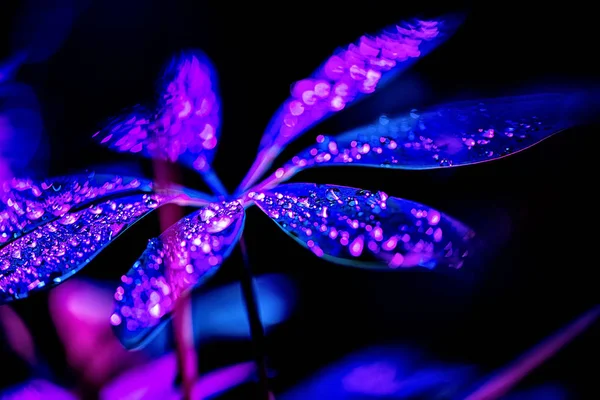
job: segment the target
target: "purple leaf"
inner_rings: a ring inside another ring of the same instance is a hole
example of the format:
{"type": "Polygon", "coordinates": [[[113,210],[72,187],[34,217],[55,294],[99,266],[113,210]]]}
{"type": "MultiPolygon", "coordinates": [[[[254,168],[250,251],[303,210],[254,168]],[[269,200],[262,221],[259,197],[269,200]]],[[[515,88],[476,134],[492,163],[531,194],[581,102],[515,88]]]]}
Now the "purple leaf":
{"type": "Polygon", "coordinates": [[[283,184],[272,191],[249,194],[255,203],[287,233],[318,256],[343,265],[371,267],[386,266],[393,269],[420,266],[430,269],[441,265],[459,269],[470,251],[470,239],[475,235],[469,228],[445,214],[421,204],[388,196],[381,192],[373,193],[366,190],[338,186],[303,183],[283,184]]]}
{"type": "Polygon", "coordinates": [[[214,69],[208,58],[198,51],[194,51],[181,54],[173,59],[166,69],[160,84],[161,90],[157,105],[149,107],[137,106],[111,121],[106,127],[95,134],[94,138],[111,149],[121,152],[137,153],[149,157],[174,162],[178,161],[200,172],[207,172],[216,151],[220,118],[216,76],[214,69]]]}
{"type": "Polygon", "coordinates": [[[277,183],[288,179],[300,170],[319,166],[340,165],[417,170],[466,165],[489,161],[504,157],[526,149],[556,133],[580,123],[583,116],[579,113],[583,98],[576,94],[542,94],[484,100],[466,101],[436,107],[421,112],[414,110],[403,116],[393,119],[383,116],[373,125],[362,127],[334,137],[319,135],[315,144],[300,153],[266,180],[264,187],[272,187],[277,183]]]}
{"type": "MultiPolygon", "coordinates": [[[[126,229],[169,199],[157,194],[143,194],[139,193],[110,199],[103,199],[86,206],[75,208],[23,235],[0,249],[0,303],[27,297],[30,293],[46,287],[57,285],[80,270],[126,229]]],[[[73,195],[69,190],[68,195],[73,195]]]]}
{"type": "Polygon", "coordinates": [[[247,190],[268,169],[274,159],[286,145],[318,122],[380,88],[388,81],[408,68],[420,57],[428,53],[446,40],[463,21],[457,14],[428,21],[414,20],[398,24],[383,30],[374,36],[363,36],[357,42],[337,51],[309,78],[295,83],[292,87],[291,96],[274,116],[261,141],[257,160],[240,186],[239,190],[247,190]]]}
{"type": "Polygon", "coordinates": [[[0,249],[22,235],[42,225],[58,219],[74,209],[79,209],[101,198],[111,195],[121,195],[132,192],[141,192],[150,193],[152,189],[151,182],[136,178],[90,173],[54,178],[38,182],[28,179],[21,179],[15,178],[3,183],[0,189],[0,249]]]}
{"type": "Polygon", "coordinates": [[[238,240],[243,228],[245,217],[244,209],[238,201],[224,203],[214,203],[197,211],[182,219],[168,229],[158,238],[150,240],[147,248],[129,272],[122,277],[122,283],[115,292],[116,307],[111,319],[118,337],[126,348],[138,348],[145,345],[168,319],[178,298],[186,292],[201,284],[218,269],[221,264],[230,254],[238,240]]]}

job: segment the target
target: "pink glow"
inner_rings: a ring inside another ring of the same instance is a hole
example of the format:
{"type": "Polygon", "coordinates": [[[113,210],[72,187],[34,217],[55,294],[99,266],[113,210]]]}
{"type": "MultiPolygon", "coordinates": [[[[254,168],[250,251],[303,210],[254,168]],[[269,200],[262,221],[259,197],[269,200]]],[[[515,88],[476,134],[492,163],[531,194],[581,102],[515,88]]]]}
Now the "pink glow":
{"type": "Polygon", "coordinates": [[[111,313],[113,305],[112,291],[86,282],[74,279],[66,282],[51,292],[49,299],[49,308],[58,334],[65,346],[66,357],[70,365],[79,371],[84,381],[98,388],[104,385],[114,374],[127,369],[145,359],[141,353],[128,352],[113,334],[110,325],[106,323],[106,319],[111,313]]]}
{"type": "Polygon", "coordinates": [[[364,239],[362,236],[358,236],[351,244],[349,250],[351,255],[355,257],[357,257],[361,255],[364,247],[364,239]]]}
{"type": "Polygon", "coordinates": [[[32,366],[36,364],[36,352],[33,338],[23,320],[19,317],[17,313],[7,306],[0,306],[0,326],[4,333],[6,342],[11,349],[32,366]]]}
{"type": "Polygon", "coordinates": [[[396,253],[392,258],[392,259],[389,264],[390,267],[392,268],[396,268],[400,266],[401,266],[404,261],[404,257],[402,254],[398,253],[396,253]]]}

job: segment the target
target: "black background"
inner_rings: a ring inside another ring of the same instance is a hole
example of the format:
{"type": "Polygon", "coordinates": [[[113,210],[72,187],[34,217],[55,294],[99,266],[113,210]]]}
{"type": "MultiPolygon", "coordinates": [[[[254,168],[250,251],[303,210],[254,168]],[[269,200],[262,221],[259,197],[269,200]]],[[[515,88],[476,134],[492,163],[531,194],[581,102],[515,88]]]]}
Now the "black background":
{"type": "MultiPolygon", "coordinates": [[[[281,163],[321,132],[335,133],[373,120],[382,112],[400,112],[411,107],[445,100],[499,95],[534,85],[570,83],[595,85],[600,63],[597,59],[597,21],[590,7],[575,1],[561,3],[516,1],[464,3],[436,2],[331,2],[321,1],[273,2],[271,6],[247,1],[94,1],[81,13],[63,47],[46,62],[25,66],[17,78],[33,86],[41,101],[51,152],[47,174],[61,174],[113,161],[139,164],[146,175],[151,176],[150,162],[114,154],[93,144],[89,138],[100,122],[125,107],[152,98],[155,80],[166,60],[179,48],[202,48],[214,62],[219,75],[223,114],[222,135],[214,167],[228,188],[233,190],[251,164],[262,132],[273,112],[289,94],[289,84],[308,75],[338,46],[401,19],[423,12],[425,16],[458,9],[471,9],[468,20],[449,42],[422,60],[396,84],[380,96],[357,105],[316,127],[281,156],[281,163]],[[418,95],[412,88],[417,80],[423,89],[418,95]]],[[[393,341],[411,343],[427,349],[438,358],[476,364],[486,371],[502,366],[598,302],[596,271],[598,264],[596,191],[598,158],[594,140],[598,125],[572,128],[523,153],[492,163],[442,171],[402,171],[331,168],[303,172],[293,180],[337,184],[374,189],[437,207],[472,225],[490,242],[486,259],[456,274],[407,271],[396,274],[345,268],[325,263],[299,247],[255,208],[249,210],[245,236],[255,272],[287,272],[299,281],[301,306],[293,318],[270,335],[268,343],[272,366],[281,372],[274,386],[281,391],[319,367],[362,345],[393,341]]],[[[598,398],[594,366],[599,356],[597,325],[521,383],[522,387],[544,382],[560,382],[577,398],[598,398]]],[[[144,249],[150,229],[159,234],[157,220],[150,218],[129,231],[81,273],[89,277],[117,280],[144,249]]],[[[202,369],[249,357],[249,345],[212,347],[200,350],[202,369]]],[[[17,307],[38,334],[48,331],[43,313],[45,294],[17,307]]],[[[238,279],[239,260],[236,256],[224,265],[210,285],[238,279]]],[[[57,370],[61,368],[59,345],[46,336],[44,350],[57,370]]],[[[17,5],[0,14],[4,34],[15,28],[17,5]]],[[[203,190],[202,181],[184,170],[182,181],[203,190]]],[[[240,390],[232,398],[247,398],[240,390]]]]}

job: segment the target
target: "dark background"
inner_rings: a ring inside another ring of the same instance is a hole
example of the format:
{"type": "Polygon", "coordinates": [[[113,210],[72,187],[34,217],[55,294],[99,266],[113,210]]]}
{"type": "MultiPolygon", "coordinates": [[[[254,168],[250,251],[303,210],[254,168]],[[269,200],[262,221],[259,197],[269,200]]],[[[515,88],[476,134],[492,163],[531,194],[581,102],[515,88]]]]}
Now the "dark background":
{"type": "MultiPolygon", "coordinates": [[[[40,99],[51,151],[47,172],[52,176],[114,161],[137,164],[147,176],[151,176],[150,162],[111,153],[94,145],[89,138],[98,124],[124,107],[153,98],[154,82],[166,60],[179,48],[201,47],[213,61],[219,73],[223,115],[222,136],[214,166],[228,188],[233,190],[251,164],[262,132],[273,113],[289,93],[289,84],[310,74],[337,47],[403,18],[471,8],[467,21],[449,42],[422,60],[396,84],[377,97],[358,104],[316,127],[281,156],[281,163],[321,132],[335,133],[373,120],[382,112],[392,113],[439,101],[500,95],[539,84],[557,85],[565,82],[588,86],[598,84],[597,19],[589,6],[577,1],[559,3],[515,1],[466,3],[434,2],[273,2],[271,6],[251,2],[119,1],[92,1],[82,10],[62,48],[46,62],[24,66],[17,79],[33,86],[40,99]]],[[[383,190],[389,194],[421,202],[449,212],[481,232],[489,244],[485,260],[453,274],[410,271],[395,274],[345,268],[325,263],[299,247],[255,208],[250,209],[245,234],[255,272],[289,272],[300,286],[300,308],[290,321],[275,331],[268,341],[272,366],[280,372],[274,386],[280,391],[340,356],[365,345],[390,341],[416,344],[442,359],[471,363],[490,371],[503,365],[598,302],[596,271],[598,264],[596,191],[598,158],[594,141],[598,126],[590,125],[570,129],[523,153],[492,163],[441,171],[402,171],[331,168],[304,172],[293,180],[336,184],[383,190]]],[[[521,383],[521,387],[554,381],[567,387],[575,398],[597,398],[598,326],[594,327],[521,383]]],[[[89,277],[117,280],[145,248],[149,228],[159,234],[157,219],[149,218],[125,234],[82,273],[89,277]]],[[[45,333],[43,348],[55,369],[62,369],[59,344],[51,340],[44,311],[45,294],[17,306],[37,334],[45,333]]],[[[200,351],[202,369],[243,358],[251,353],[249,345],[214,345],[200,351]]],[[[1,5],[0,22],[3,38],[16,26],[18,5],[1,5]]],[[[211,285],[238,279],[238,256],[225,263],[211,285]]],[[[189,185],[204,188],[199,178],[184,170],[182,180],[189,185]]],[[[61,372],[65,381],[69,381],[69,372],[61,372]]],[[[240,390],[232,398],[245,398],[240,390]]]]}

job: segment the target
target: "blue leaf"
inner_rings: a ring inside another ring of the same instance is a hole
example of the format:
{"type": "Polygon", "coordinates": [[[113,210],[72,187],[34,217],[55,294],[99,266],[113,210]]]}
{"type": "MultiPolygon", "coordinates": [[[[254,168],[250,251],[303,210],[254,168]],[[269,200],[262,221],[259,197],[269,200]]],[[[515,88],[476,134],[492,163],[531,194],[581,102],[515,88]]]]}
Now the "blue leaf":
{"type": "Polygon", "coordinates": [[[470,242],[474,235],[472,230],[443,213],[421,204],[388,196],[381,192],[374,193],[364,190],[338,186],[303,183],[283,184],[272,191],[249,194],[255,203],[287,233],[318,256],[340,264],[364,267],[388,267],[393,269],[419,266],[429,268],[440,266],[460,268],[471,249],[470,242]]]}
{"type": "Polygon", "coordinates": [[[434,49],[450,37],[462,22],[463,15],[448,15],[428,21],[413,20],[389,27],[379,32],[374,36],[364,35],[355,43],[338,50],[309,78],[293,84],[291,96],[275,114],[262,138],[257,159],[238,189],[240,191],[249,189],[266,171],[285,146],[320,121],[354,103],[363,97],[380,89],[389,81],[410,67],[414,62],[434,49]]]}
{"type": "Polygon", "coordinates": [[[579,94],[563,94],[559,93],[523,96],[461,102],[435,107],[422,112],[414,110],[403,116],[391,119],[383,115],[377,123],[333,137],[318,135],[316,143],[299,154],[270,178],[270,182],[288,179],[300,170],[312,167],[343,165],[416,170],[468,165],[494,160],[516,153],[530,147],[556,133],[582,122],[581,107],[586,107],[579,94]]]}
{"type": "Polygon", "coordinates": [[[321,369],[315,374],[286,392],[278,395],[277,399],[288,400],[321,399],[352,400],[389,399],[442,399],[457,398],[456,394],[476,376],[476,369],[470,366],[435,360],[431,355],[413,347],[398,345],[387,345],[367,348],[349,355],[321,369]]]}
{"type": "MultiPolygon", "coordinates": [[[[118,236],[129,227],[169,199],[157,194],[144,194],[138,193],[110,199],[100,199],[90,205],[71,209],[59,217],[53,216],[52,220],[21,236],[0,249],[0,303],[27,297],[32,292],[58,284],[74,274],[86,265],[118,236]]],[[[67,197],[74,196],[69,190],[67,197]]]]}
{"type": "Polygon", "coordinates": [[[183,52],[173,59],[166,69],[160,84],[160,92],[157,104],[149,106],[136,106],[114,119],[105,127],[93,136],[96,140],[114,150],[121,152],[138,153],[147,157],[175,162],[180,162],[200,172],[208,171],[218,143],[220,116],[219,112],[220,102],[217,93],[216,73],[208,58],[198,51],[183,52]]]}
{"type": "Polygon", "coordinates": [[[238,240],[243,228],[245,217],[244,209],[238,201],[227,203],[214,203],[197,211],[182,219],[168,229],[158,238],[150,240],[147,248],[140,258],[122,279],[122,284],[117,289],[115,295],[116,302],[115,311],[111,317],[111,322],[115,327],[115,332],[126,348],[138,348],[147,344],[168,320],[177,300],[185,293],[201,284],[212,275],[230,254],[238,240]]]}

